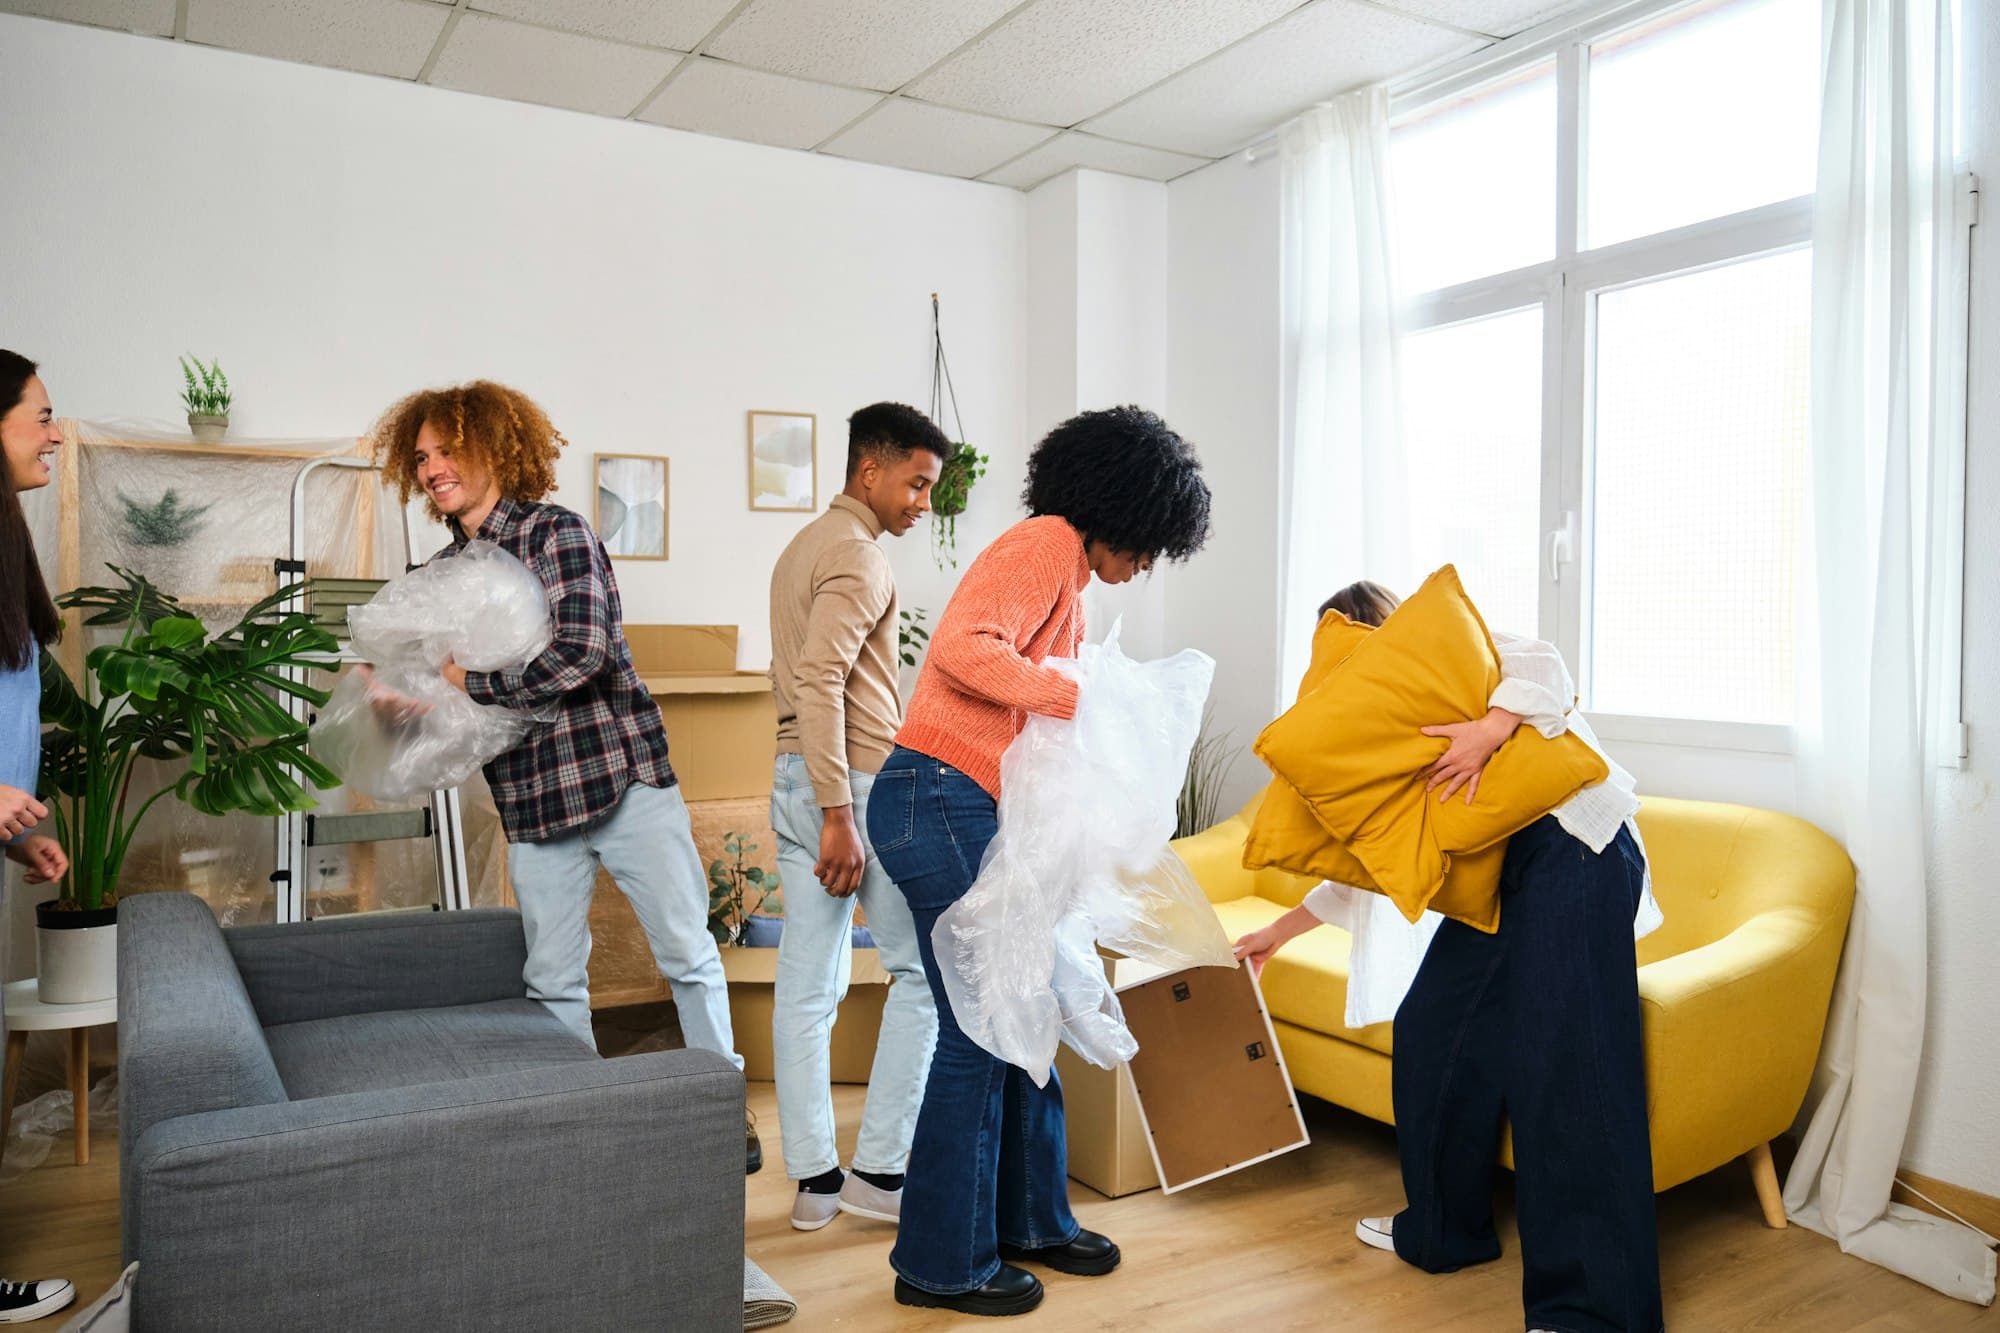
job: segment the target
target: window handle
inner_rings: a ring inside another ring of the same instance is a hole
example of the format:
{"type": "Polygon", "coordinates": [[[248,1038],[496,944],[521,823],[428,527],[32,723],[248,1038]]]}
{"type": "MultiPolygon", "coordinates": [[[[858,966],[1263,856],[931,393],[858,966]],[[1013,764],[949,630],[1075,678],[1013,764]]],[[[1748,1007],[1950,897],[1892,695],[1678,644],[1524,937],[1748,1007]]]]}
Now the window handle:
{"type": "Polygon", "coordinates": [[[1566,511],[1563,517],[1563,527],[1548,532],[1546,540],[1546,560],[1549,580],[1553,583],[1559,583],[1561,578],[1561,567],[1574,561],[1574,544],[1577,517],[1575,511],[1566,511]]]}

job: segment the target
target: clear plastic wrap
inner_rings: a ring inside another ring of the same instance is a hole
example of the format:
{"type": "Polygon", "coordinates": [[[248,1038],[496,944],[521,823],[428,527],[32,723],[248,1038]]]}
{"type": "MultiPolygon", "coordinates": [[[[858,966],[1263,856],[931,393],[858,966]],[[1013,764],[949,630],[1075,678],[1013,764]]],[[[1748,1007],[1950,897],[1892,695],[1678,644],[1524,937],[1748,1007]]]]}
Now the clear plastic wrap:
{"type": "Polygon", "coordinates": [[[1051,662],[1080,680],[1079,707],[1071,722],[1033,715],[1002,758],[998,827],[972,888],[938,920],[932,937],[955,1018],[974,1042],[1045,1084],[1059,1040],[1102,1068],[1127,1060],[1137,1049],[1106,976],[1098,946],[1167,969],[1234,965],[1230,942],[1192,873],[1169,847],[1181,787],[1214,670],[1214,660],[1192,649],[1155,662],[1137,662],[1122,653],[1116,626],[1103,645],[1086,645],[1075,662],[1051,662]]]}
{"type": "Polygon", "coordinates": [[[445,680],[439,670],[448,658],[471,670],[496,671],[527,664],[552,641],[545,592],[530,570],[491,542],[471,542],[453,559],[436,561],[389,582],[368,604],[349,609],[353,650],[371,666],[347,672],[312,728],[312,751],[356,790],[379,801],[405,802],[434,789],[461,786],[492,758],[519,744],[535,721],[528,713],[477,703],[445,680]]]}

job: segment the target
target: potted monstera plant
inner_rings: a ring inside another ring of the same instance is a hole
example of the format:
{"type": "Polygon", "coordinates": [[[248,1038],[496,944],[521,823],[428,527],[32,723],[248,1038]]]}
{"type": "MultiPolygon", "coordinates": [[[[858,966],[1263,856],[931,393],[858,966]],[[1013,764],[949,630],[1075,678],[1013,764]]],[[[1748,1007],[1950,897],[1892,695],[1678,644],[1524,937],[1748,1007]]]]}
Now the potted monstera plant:
{"type": "Polygon", "coordinates": [[[71,865],[54,899],[37,904],[39,997],[49,1003],[82,1003],[115,995],[117,891],[127,852],[149,809],[170,794],[210,816],[239,811],[276,816],[316,805],[305,784],[331,789],[339,780],[307,752],[307,730],[278,700],[284,694],[322,705],[329,694],[304,682],[302,668],[315,668],[339,646],[309,615],[277,611],[294,592],[286,588],[250,608],[235,627],[212,637],[200,621],[139,574],[112,565],[121,586],[79,588],[57,598],[60,607],[86,611],[85,626],[117,628],[120,638],[88,652],[81,689],[48,653],[41,656],[42,718],[54,729],[45,739],[41,792],[71,865]],[[132,804],[135,767],[141,758],[185,764],[177,779],[132,804]]]}

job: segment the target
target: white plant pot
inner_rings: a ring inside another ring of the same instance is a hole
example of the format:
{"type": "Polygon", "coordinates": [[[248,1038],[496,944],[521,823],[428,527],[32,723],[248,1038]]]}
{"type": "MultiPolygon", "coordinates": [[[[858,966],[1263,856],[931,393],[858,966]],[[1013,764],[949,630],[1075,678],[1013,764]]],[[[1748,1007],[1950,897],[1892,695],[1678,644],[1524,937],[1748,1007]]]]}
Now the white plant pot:
{"type": "Polygon", "coordinates": [[[55,913],[43,910],[46,905],[37,906],[38,998],[48,1004],[83,1004],[110,999],[116,996],[117,962],[117,928],[114,908],[92,913],[55,913]],[[109,917],[105,923],[51,926],[40,924],[54,916],[82,917],[93,922],[109,917]]]}
{"type": "Polygon", "coordinates": [[[223,444],[227,432],[229,419],[227,415],[188,414],[188,419],[191,433],[196,442],[206,444],[223,444]]]}

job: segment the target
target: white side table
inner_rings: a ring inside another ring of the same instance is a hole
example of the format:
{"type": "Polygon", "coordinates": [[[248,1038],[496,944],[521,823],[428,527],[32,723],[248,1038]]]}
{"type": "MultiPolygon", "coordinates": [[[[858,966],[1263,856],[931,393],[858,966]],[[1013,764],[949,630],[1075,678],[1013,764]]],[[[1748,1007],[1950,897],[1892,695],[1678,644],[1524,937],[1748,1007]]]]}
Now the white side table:
{"type": "Polygon", "coordinates": [[[39,999],[36,979],[30,978],[5,985],[5,1018],[7,1030],[4,1075],[0,1075],[0,1145],[4,1145],[11,1122],[22,1058],[30,1030],[69,1030],[68,1075],[72,1095],[76,1163],[80,1166],[89,1162],[88,1070],[89,1066],[88,1028],[117,1021],[116,997],[82,1004],[47,1004],[39,999]]]}

